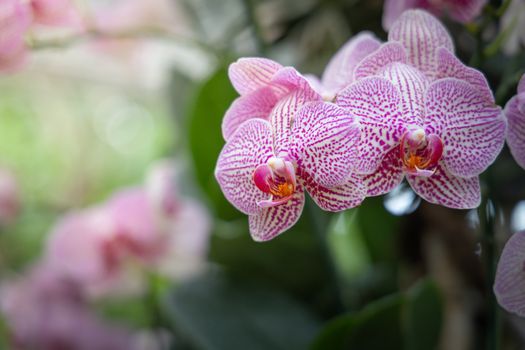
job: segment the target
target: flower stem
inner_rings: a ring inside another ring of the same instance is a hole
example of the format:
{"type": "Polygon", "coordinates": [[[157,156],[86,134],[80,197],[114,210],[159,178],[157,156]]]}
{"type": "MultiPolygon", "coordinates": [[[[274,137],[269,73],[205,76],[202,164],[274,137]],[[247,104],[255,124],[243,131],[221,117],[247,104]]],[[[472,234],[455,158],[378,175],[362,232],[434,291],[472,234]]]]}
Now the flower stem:
{"type": "MultiPolygon", "coordinates": [[[[480,222],[482,226],[482,240],[483,244],[482,251],[483,261],[486,279],[486,283],[485,287],[486,291],[486,306],[487,316],[485,345],[487,350],[495,350],[499,349],[501,324],[500,315],[497,302],[494,295],[493,290],[497,261],[497,250],[495,237],[495,233],[497,214],[497,207],[494,201],[490,199],[489,193],[486,194],[482,204],[479,209],[480,222]]],[[[488,170],[487,175],[487,185],[490,189],[490,174],[488,170]]]]}

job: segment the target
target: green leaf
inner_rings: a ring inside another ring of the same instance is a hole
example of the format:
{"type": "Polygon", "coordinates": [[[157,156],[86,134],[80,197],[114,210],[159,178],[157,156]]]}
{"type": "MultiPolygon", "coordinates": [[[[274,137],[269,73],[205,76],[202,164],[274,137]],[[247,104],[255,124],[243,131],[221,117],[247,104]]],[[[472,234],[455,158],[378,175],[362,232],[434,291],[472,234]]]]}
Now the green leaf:
{"type": "Polygon", "coordinates": [[[318,336],[313,344],[312,349],[317,350],[357,349],[361,350],[386,348],[391,349],[402,349],[403,342],[400,322],[400,315],[403,302],[403,297],[397,293],[397,295],[389,296],[369,304],[359,312],[353,313],[339,317],[329,323],[318,336]]]}
{"type": "Polygon", "coordinates": [[[188,125],[189,145],[197,182],[208,197],[220,219],[231,220],[244,215],[234,208],[224,197],[214,176],[215,165],[219,154],[224,144],[221,131],[221,127],[223,116],[233,100],[237,95],[229,81],[226,68],[221,68],[212,75],[198,90],[192,108],[190,108],[188,125]]]}
{"type": "Polygon", "coordinates": [[[219,271],[214,271],[186,283],[175,289],[166,301],[166,311],[175,328],[175,333],[197,349],[210,350],[228,350],[305,349],[318,329],[318,321],[300,305],[278,290],[270,288],[265,284],[260,284],[250,280],[235,279],[219,271]]]}
{"type": "Polygon", "coordinates": [[[404,312],[404,321],[406,344],[406,350],[423,350],[436,349],[438,345],[442,322],[442,302],[438,288],[431,280],[424,280],[412,288],[407,294],[408,297],[404,312]]]}
{"type": "Polygon", "coordinates": [[[442,321],[442,304],[438,289],[431,281],[425,280],[418,283],[405,293],[397,293],[380,299],[366,305],[362,310],[341,316],[328,323],[317,336],[311,348],[315,350],[329,349],[333,350],[342,349],[349,349],[372,350],[385,348],[392,349],[417,350],[427,350],[436,349],[439,341],[442,321]]]}

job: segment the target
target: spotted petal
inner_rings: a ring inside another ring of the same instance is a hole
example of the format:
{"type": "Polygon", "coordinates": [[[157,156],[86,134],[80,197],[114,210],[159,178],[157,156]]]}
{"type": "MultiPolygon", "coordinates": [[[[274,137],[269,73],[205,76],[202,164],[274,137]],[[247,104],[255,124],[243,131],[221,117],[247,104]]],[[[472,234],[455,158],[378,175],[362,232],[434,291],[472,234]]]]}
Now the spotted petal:
{"type": "Polygon", "coordinates": [[[279,64],[269,59],[252,57],[248,58],[241,58],[229,66],[228,75],[234,87],[240,95],[245,95],[253,92],[269,84],[274,75],[283,67],[279,64]]]}
{"type": "Polygon", "coordinates": [[[397,143],[399,139],[401,131],[401,115],[399,110],[399,106],[401,102],[398,89],[387,79],[379,77],[370,77],[353,83],[339,94],[336,102],[340,106],[348,110],[358,117],[361,128],[361,138],[359,144],[359,159],[356,165],[356,172],[363,174],[371,174],[378,168],[383,158],[397,143]]]}
{"type": "Polygon", "coordinates": [[[411,66],[401,63],[392,63],[386,67],[381,71],[381,75],[390,81],[399,90],[401,98],[401,109],[403,122],[408,124],[421,126],[423,125],[424,105],[424,95],[429,82],[428,78],[419,71],[411,66]]]}
{"type": "Polygon", "coordinates": [[[269,118],[271,126],[274,143],[275,154],[279,156],[283,152],[287,152],[291,146],[289,146],[291,131],[291,127],[294,120],[299,109],[307,103],[321,99],[320,95],[316,93],[313,94],[309,91],[302,89],[294,91],[279,101],[272,110],[269,118]]]}
{"type": "Polygon", "coordinates": [[[352,208],[360,205],[366,196],[366,187],[363,181],[363,176],[352,173],[348,175],[343,184],[335,187],[328,188],[322,186],[307,173],[301,173],[301,179],[306,189],[312,198],[319,207],[326,211],[336,212],[352,208]]]}
{"type": "Polygon", "coordinates": [[[523,231],[515,234],[507,241],[501,255],[497,268],[494,287],[494,292],[499,304],[508,311],[515,313],[522,317],[525,316],[525,232],[523,231]]]}
{"type": "Polygon", "coordinates": [[[479,90],[485,97],[490,102],[494,103],[494,98],[492,92],[484,75],[480,71],[466,66],[451,52],[443,47],[438,49],[437,54],[437,79],[446,78],[455,78],[460,80],[464,80],[479,90]]]}
{"type": "Polygon", "coordinates": [[[508,128],[507,143],[514,158],[521,167],[525,169],[525,114],[518,109],[518,100],[516,95],[505,105],[505,113],[508,123],[508,128]]]}
{"type": "Polygon", "coordinates": [[[312,102],[300,109],[296,116],[292,130],[291,146],[290,148],[299,168],[311,175],[312,179],[322,186],[331,188],[343,184],[355,165],[357,158],[357,148],[360,137],[360,129],[355,117],[348,111],[332,103],[320,102],[312,102]]]}
{"type": "Polygon", "coordinates": [[[366,32],[362,32],[345,43],[339,51],[332,57],[325,70],[322,77],[322,86],[330,93],[335,94],[353,81],[353,77],[354,69],[362,59],[379,48],[380,46],[380,42],[372,33],[366,32]]]}
{"type": "Polygon", "coordinates": [[[437,51],[440,47],[444,47],[452,53],[454,50],[453,43],[449,34],[445,28],[435,17],[424,11],[420,10],[406,10],[392,26],[389,32],[388,41],[398,41],[407,49],[409,62],[428,76],[434,76],[437,66],[437,51]]]}
{"type": "Polygon", "coordinates": [[[364,177],[363,180],[367,189],[367,196],[376,196],[385,194],[391,191],[399,185],[404,178],[404,174],[398,148],[394,148],[384,157],[378,169],[373,173],[364,177]]]}
{"type": "Polygon", "coordinates": [[[406,175],[407,179],[414,191],[424,199],[431,203],[437,204],[451,208],[460,209],[471,209],[479,206],[481,198],[479,180],[477,176],[469,178],[456,177],[446,170],[441,162],[437,167],[435,172],[432,176],[426,177],[411,175],[406,175]]]}
{"type": "Polygon", "coordinates": [[[429,130],[441,135],[444,146],[443,160],[449,172],[457,176],[468,177],[476,176],[486,169],[495,159],[501,150],[505,137],[506,123],[500,108],[488,101],[481,91],[466,82],[451,78],[447,78],[436,81],[429,87],[425,100],[427,108],[427,118],[425,122],[429,130]]]}
{"type": "Polygon", "coordinates": [[[381,47],[364,58],[356,67],[354,73],[354,80],[357,80],[372,76],[377,75],[381,69],[392,63],[396,62],[405,63],[407,59],[405,48],[400,43],[394,42],[388,42],[381,45],[381,47]]]}
{"type": "Polygon", "coordinates": [[[268,241],[290,228],[297,222],[303,210],[305,197],[303,189],[299,186],[288,202],[283,204],[263,209],[258,213],[249,216],[249,227],[252,238],[256,241],[268,241]]]}
{"type": "Polygon", "coordinates": [[[258,118],[268,120],[271,111],[277,102],[278,98],[271,87],[264,87],[254,92],[237,98],[226,112],[222,124],[222,131],[224,139],[228,140],[241,124],[247,120],[254,118],[258,118]]]}
{"type": "Polygon", "coordinates": [[[226,198],[239,210],[246,214],[254,214],[259,212],[260,208],[256,203],[268,199],[268,195],[258,189],[255,185],[252,178],[254,171],[257,166],[266,162],[272,155],[272,140],[270,126],[268,122],[260,119],[253,119],[244,123],[232,136],[221,151],[215,171],[215,176],[226,198]]]}

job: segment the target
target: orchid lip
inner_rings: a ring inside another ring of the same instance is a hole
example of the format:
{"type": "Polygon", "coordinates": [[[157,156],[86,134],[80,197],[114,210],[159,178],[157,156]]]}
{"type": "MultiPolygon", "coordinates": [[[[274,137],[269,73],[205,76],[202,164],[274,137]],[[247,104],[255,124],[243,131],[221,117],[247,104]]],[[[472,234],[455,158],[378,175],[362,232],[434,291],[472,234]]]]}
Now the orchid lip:
{"type": "Polygon", "coordinates": [[[443,143],[440,137],[434,134],[427,135],[423,129],[408,130],[402,137],[400,144],[400,157],[405,171],[410,174],[423,177],[429,177],[433,175],[436,169],[437,165],[443,154],[443,143]]]}
{"type": "Polygon", "coordinates": [[[255,170],[252,177],[255,184],[259,190],[270,195],[269,199],[258,202],[257,204],[261,207],[265,208],[283,204],[289,201],[297,188],[297,182],[295,174],[295,166],[289,161],[279,157],[271,157],[266,163],[258,166],[255,170]]]}

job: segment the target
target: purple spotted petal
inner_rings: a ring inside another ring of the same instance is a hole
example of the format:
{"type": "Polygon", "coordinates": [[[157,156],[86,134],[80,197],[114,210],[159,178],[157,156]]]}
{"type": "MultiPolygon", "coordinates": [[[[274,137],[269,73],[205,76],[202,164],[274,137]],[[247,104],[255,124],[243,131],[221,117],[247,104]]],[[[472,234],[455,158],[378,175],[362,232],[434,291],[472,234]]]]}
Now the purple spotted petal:
{"type": "Polygon", "coordinates": [[[463,177],[471,177],[479,174],[487,168],[495,159],[501,150],[505,138],[506,122],[500,108],[487,100],[482,91],[463,81],[451,78],[447,78],[436,81],[428,89],[425,101],[427,108],[427,114],[425,123],[429,129],[440,135],[445,147],[443,155],[443,160],[447,168],[452,174],[463,177]]]}
{"type": "Polygon", "coordinates": [[[362,32],[345,43],[332,58],[328,64],[322,76],[322,86],[326,89],[328,93],[335,94],[342,89],[350,84],[353,80],[354,69],[362,59],[379,48],[381,44],[379,40],[371,33],[367,32],[362,32]]]}
{"type": "Polygon", "coordinates": [[[253,92],[269,84],[274,75],[283,67],[279,64],[269,59],[263,58],[241,58],[230,65],[228,71],[229,77],[234,87],[240,95],[245,95],[253,92]]]}
{"type": "Polygon", "coordinates": [[[506,243],[501,255],[497,268],[494,286],[494,292],[499,304],[505,309],[510,312],[515,313],[522,317],[525,317],[525,230],[514,234],[506,243]]]}
{"type": "Polygon", "coordinates": [[[471,209],[479,206],[481,198],[479,180],[477,176],[469,178],[456,177],[448,172],[441,162],[437,167],[435,172],[432,176],[426,177],[411,175],[406,175],[408,181],[415,192],[428,202],[456,209],[471,209]]]}
{"type": "Polygon", "coordinates": [[[378,74],[381,69],[392,63],[396,62],[405,63],[407,59],[406,50],[400,43],[394,42],[388,42],[381,45],[381,47],[364,58],[356,67],[354,73],[354,80],[358,80],[378,74]]]}
{"type": "Polygon", "coordinates": [[[357,148],[360,137],[360,129],[355,117],[346,110],[332,103],[320,102],[313,102],[301,108],[295,119],[292,131],[290,150],[299,168],[311,175],[314,181],[322,186],[331,188],[343,184],[355,165],[357,157],[357,148]]]}
{"type": "Polygon", "coordinates": [[[401,129],[400,123],[401,119],[399,108],[401,101],[398,89],[389,81],[384,78],[378,77],[371,77],[355,82],[345,89],[339,94],[336,102],[339,106],[349,110],[353,114],[357,116],[361,125],[361,138],[359,144],[359,159],[356,165],[356,172],[363,174],[371,174],[378,168],[384,156],[393,148],[394,148],[399,140],[401,129]]]}
{"type": "Polygon", "coordinates": [[[271,87],[264,87],[256,91],[247,95],[241,96],[235,100],[225,114],[222,124],[222,131],[224,139],[227,141],[240,125],[247,120],[252,118],[269,119],[270,112],[277,102],[278,98],[271,87]]]}
{"type": "Polygon", "coordinates": [[[401,63],[392,63],[386,67],[381,71],[381,75],[390,81],[399,90],[401,98],[401,103],[402,118],[405,123],[419,126],[423,125],[424,108],[424,96],[429,82],[428,78],[419,71],[411,66],[401,63]]]}
{"type": "Polygon", "coordinates": [[[525,169],[525,114],[518,109],[518,100],[516,95],[506,103],[504,114],[507,116],[508,126],[507,143],[514,158],[521,167],[525,169]]]}
{"type": "Polygon", "coordinates": [[[407,49],[408,55],[408,61],[428,76],[434,76],[437,66],[437,51],[440,47],[444,47],[453,53],[454,50],[453,43],[449,34],[445,28],[435,17],[424,11],[420,10],[409,10],[404,12],[392,26],[389,32],[388,41],[398,41],[407,49]]]}
{"type": "Polygon", "coordinates": [[[273,155],[272,148],[272,140],[270,126],[268,122],[260,119],[253,119],[244,123],[232,136],[226,144],[220,154],[215,171],[215,176],[225,196],[237,209],[246,214],[256,214],[261,210],[257,203],[264,200],[268,199],[268,195],[259,190],[255,185],[252,177],[257,166],[264,163],[273,155]]]}
{"type": "Polygon", "coordinates": [[[271,112],[269,118],[271,126],[274,143],[275,154],[278,156],[283,152],[287,152],[290,147],[289,145],[290,139],[292,122],[300,108],[309,102],[318,101],[322,98],[317,93],[313,94],[309,91],[300,89],[294,91],[279,101],[271,112]]]}
{"type": "Polygon", "coordinates": [[[404,173],[402,168],[402,164],[398,148],[394,148],[384,157],[378,169],[372,174],[365,176],[363,180],[367,189],[367,196],[376,196],[385,194],[391,191],[400,184],[404,177],[404,173]]]}
{"type": "Polygon", "coordinates": [[[249,227],[251,235],[254,240],[259,242],[271,240],[294,225],[298,220],[302,212],[304,205],[304,192],[300,185],[296,191],[288,202],[283,204],[272,207],[262,209],[260,212],[249,216],[249,227]]]}
{"type": "Polygon", "coordinates": [[[465,66],[455,55],[445,48],[439,48],[437,55],[437,79],[446,78],[454,78],[465,81],[477,88],[485,97],[489,102],[494,102],[494,98],[492,92],[484,75],[478,70],[465,66]]]}
{"type": "Polygon", "coordinates": [[[306,189],[312,198],[320,208],[326,211],[336,212],[352,208],[360,205],[366,196],[366,187],[363,182],[363,178],[361,175],[353,174],[348,175],[343,184],[335,187],[327,188],[322,186],[307,173],[301,173],[301,179],[306,189]]]}

